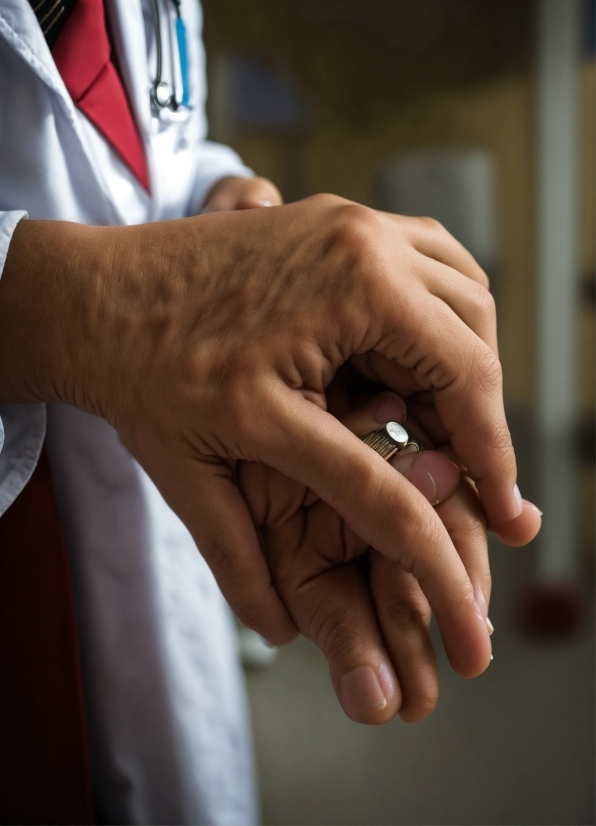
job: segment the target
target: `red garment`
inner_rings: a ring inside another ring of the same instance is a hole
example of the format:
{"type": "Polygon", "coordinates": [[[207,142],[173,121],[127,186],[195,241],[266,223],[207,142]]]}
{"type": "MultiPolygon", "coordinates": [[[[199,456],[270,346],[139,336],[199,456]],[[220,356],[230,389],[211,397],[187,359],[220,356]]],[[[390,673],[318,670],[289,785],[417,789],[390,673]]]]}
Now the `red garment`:
{"type": "Polygon", "coordinates": [[[78,0],[51,50],[55,62],[68,91],[76,105],[89,119],[112,145],[145,188],[149,189],[147,166],[143,147],[124,87],[111,58],[111,45],[109,41],[102,0],[78,0]]]}
{"type": "Polygon", "coordinates": [[[2,588],[0,603],[0,822],[4,824],[94,824],[84,712],[73,601],[66,552],[52,490],[49,461],[43,451],[39,463],[27,485],[0,520],[0,581],[2,588]]]}
{"type": "MultiPolygon", "coordinates": [[[[67,557],[53,493],[49,462],[44,452],[28,484],[0,520],[0,583],[3,591],[0,601],[0,823],[27,824],[94,824],[87,740],[74,609],[67,557]]],[[[52,50],[59,71],[73,100],[118,152],[147,190],[148,178],[143,146],[121,81],[112,61],[102,0],[78,0],[52,50]]]]}

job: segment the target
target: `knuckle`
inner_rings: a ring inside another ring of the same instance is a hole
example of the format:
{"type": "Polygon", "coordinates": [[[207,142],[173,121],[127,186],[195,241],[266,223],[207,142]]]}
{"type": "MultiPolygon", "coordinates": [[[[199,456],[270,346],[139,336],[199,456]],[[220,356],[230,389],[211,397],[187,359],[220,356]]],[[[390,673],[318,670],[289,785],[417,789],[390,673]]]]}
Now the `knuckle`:
{"type": "Polygon", "coordinates": [[[489,407],[489,414],[483,417],[482,425],[478,437],[482,439],[487,448],[493,455],[498,453],[500,461],[509,455],[512,467],[516,466],[511,436],[502,405],[502,373],[499,361],[487,346],[485,353],[479,357],[471,376],[468,376],[468,381],[472,381],[479,396],[485,400],[489,407]]]}
{"type": "Polygon", "coordinates": [[[329,248],[338,248],[345,253],[352,259],[359,260],[364,253],[369,251],[375,231],[379,226],[380,219],[375,211],[362,205],[350,203],[343,203],[336,209],[334,218],[331,222],[329,248]]]}
{"type": "Polygon", "coordinates": [[[443,526],[438,520],[429,520],[420,508],[418,517],[414,523],[415,517],[407,520],[407,526],[402,532],[403,552],[402,566],[416,577],[417,581],[422,581],[427,575],[429,570],[434,568],[435,561],[444,543],[443,526]]]}
{"type": "Polygon", "coordinates": [[[491,436],[491,444],[493,451],[497,453],[500,457],[509,457],[509,469],[514,477],[516,465],[510,432],[506,423],[494,427],[491,436]]]}
{"type": "Polygon", "coordinates": [[[322,209],[331,209],[341,207],[349,202],[340,196],[330,193],[316,193],[304,200],[313,207],[318,207],[322,209]]]}
{"type": "Polygon", "coordinates": [[[479,283],[488,291],[490,291],[490,279],[486,272],[476,262],[477,266],[478,278],[479,283]]]}
{"type": "Polygon", "coordinates": [[[429,231],[436,233],[446,233],[447,231],[441,222],[436,219],[429,216],[421,216],[415,219],[427,233],[429,231]]]}
{"type": "Polygon", "coordinates": [[[496,309],[494,297],[486,288],[472,281],[470,283],[472,305],[474,313],[485,322],[494,323],[496,320],[496,309]]]}
{"type": "Polygon", "coordinates": [[[462,485],[458,491],[456,500],[457,504],[452,510],[446,509],[445,512],[441,511],[441,516],[449,533],[462,538],[463,542],[469,540],[475,547],[486,548],[487,542],[486,530],[487,526],[486,516],[480,504],[477,493],[469,476],[463,475],[462,485]]]}
{"type": "Polygon", "coordinates": [[[341,212],[345,207],[351,203],[342,197],[329,193],[317,193],[308,197],[301,202],[310,215],[314,215],[323,227],[327,227],[335,221],[337,214],[341,212]]]}
{"type": "Polygon", "coordinates": [[[427,627],[430,620],[430,608],[421,601],[416,601],[409,598],[405,598],[395,597],[388,602],[383,609],[387,620],[390,624],[392,629],[402,632],[410,632],[413,630],[427,627]]]}
{"type": "Polygon", "coordinates": [[[460,545],[466,552],[466,567],[470,572],[483,578],[484,572],[488,565],[487,549],[487,529],[484,520],[480,521],[471,514],[461,514],[456,522],[449,526],[450,535],[456,547],[460,545]]]}
{"type": "Polygon", "coordinates": [[[502,368],[499,360],[488,345],[481,343],[477,349],[473,361],[473,367],[475,374],[475,379],[479,388],[485,395],[489,396],[500,395],[502,386],[502,368]]]}
{"type": "Polygon", "coordinates": [[[342,201],[334,206],[325,225],[321,240],[321,256],[330,265],[328,269],[335,275],[331,278],[334,290],[341,284],[342,296],[351,295],[355,300],[348,311],[351,325],[361,314],[361,308],[384,307],[388,302],[389,270],[386,259],[386,245],[383,241],[387,229],[386,216],[368,207],[350,202],[342,201]]]}
{"type": "Polygon", "coordinates": [[[359,635],[356,627],[347,622],[345,617],[336,612],[323,609],[315,612],[310,623],[309,636],[319,647],[327,659],[333,658],[335,660],[343,661],[352,657],[354,653],[360,646],[359,635]]]}

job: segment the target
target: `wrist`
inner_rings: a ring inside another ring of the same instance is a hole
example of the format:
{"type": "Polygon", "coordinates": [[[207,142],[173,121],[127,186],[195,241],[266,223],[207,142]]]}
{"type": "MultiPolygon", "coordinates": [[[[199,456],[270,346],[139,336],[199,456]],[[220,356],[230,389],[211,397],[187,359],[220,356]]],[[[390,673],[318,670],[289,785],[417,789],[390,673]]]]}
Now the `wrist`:
{"type": "Polygon", "coordinates": [[[92,296],[101,294],[104,273],[110,271],[110,244],[98,245],[98,228],[67,222],[22,220],[14,232],[0,282],[0,400],[25,403],[40,402],[66,402],[88,410],[93,409],[93,361],[89,359],[89,334],[93,315],[92,296]],[[82,384],[77,377],[86,374],[88,379],[82,384]]]}

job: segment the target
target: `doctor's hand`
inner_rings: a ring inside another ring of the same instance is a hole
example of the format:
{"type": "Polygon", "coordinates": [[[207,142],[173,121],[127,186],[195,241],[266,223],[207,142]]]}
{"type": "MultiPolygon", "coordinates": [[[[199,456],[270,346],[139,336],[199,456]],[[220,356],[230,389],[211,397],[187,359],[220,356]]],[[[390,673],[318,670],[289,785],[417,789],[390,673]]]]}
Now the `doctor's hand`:
{"type": "Polygon", "coordinates": [[[333,196],[317,196],[288,206],[212,213],[188,219],[126,227],[92,227],[60,222],[21,221],[14,234],[0,285],[0,400],[65,402],[109,420],[191,532],[238,617],[276,644],[291,638],[296,630],[271,581],[245,500],[233,479],[235,460],[262,462],[313,491],[337,513],[355,534],[389,560],[399,547],[400,565],[417,579],[440,623],[444,638],[482,638],[488,648],[488,632],[465,567],[441,522],[422,495],[326,410],[325,390],[339,366],[353,355],[374,352],[408,373],[420,388],[432,393],[437,414],[458,458],[475,482],[490,527],[512,521],[523,509],[516,482],[515,459],[503,410],[500,366],[497,358],[494,310],[482,271],[463,247],[434,221],[382,214],[333,196]]]}

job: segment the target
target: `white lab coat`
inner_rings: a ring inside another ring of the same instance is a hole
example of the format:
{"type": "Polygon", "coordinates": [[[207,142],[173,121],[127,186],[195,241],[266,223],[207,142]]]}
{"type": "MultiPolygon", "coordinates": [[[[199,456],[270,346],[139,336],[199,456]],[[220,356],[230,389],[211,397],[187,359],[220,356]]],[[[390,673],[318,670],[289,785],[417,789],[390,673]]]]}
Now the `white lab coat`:
{"type": "MultiPolygon", "coordinates": [[[[252,823],[256,817],[252,764],[244,695],[231,618],[215,582],[186,529],[166,505],[157,490],[105,422],[66,406],[0,404],[0,516],[21,491],[34,469],[46,433],[58,501],[65,530],[73,580],[90,738],[93,788],[101,823],[223,824],[230,826],[252,823]]],[[[153,24],[148,0],[104,0],[120,70],[146,151],[151,189],[150,197],[102,137],[73,104],[60,77],[28,0],[1,0],[0,15],[0,275],[14,227],[24,217],[67,220],[98,225],[128,224],[196,214],[211,184],[224,175],[251,175],[232,150],[205,141],[205,86],[200,7],[196,0],[183,0],[182,7],[188,30],[192,112],[187,121],[162,128],[152,118],[148,94],[155,59],[153,24]]],[[[167,31],[163,32],[165,67],[169,66],[167,31]]],[[[171,4],[161,0],[163,26],[171,4]]]]}

